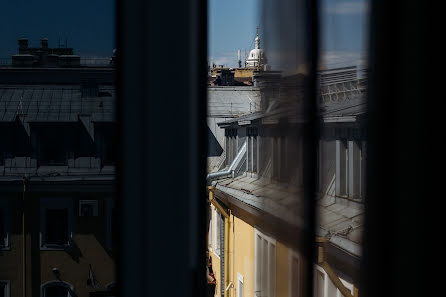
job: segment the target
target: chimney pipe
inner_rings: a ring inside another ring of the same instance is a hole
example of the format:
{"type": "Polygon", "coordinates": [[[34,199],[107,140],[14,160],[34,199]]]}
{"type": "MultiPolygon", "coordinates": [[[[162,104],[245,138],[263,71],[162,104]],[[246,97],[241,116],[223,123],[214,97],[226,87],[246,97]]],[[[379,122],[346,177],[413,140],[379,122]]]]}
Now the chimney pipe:
{"type": "Polygon", "coordinates": [[[46,38],[42,38],[41,41],[41,48],[44,49],[48,49],[48,39],[46,38]]]}
{"type": "Polygon", "coordinates": [[[18,40],[19,48],[20,49],[24,49],[28,48],[28,39],[26,38],[22,38],[18,40]]]}
{"type": "Polygon", "coordinates": [[[238,53],[238,67],[241,68],[241,52],[239,48],[238,53]]]}

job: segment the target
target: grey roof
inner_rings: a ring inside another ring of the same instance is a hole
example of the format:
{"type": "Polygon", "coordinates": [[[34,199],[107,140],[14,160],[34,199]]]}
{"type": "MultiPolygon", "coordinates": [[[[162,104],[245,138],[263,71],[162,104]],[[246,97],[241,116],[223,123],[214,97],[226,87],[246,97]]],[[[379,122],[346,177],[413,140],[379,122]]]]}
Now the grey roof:
{"type": "Polygon", "coordinates": [[[9,122],[14,121],[18,115],[26,122],[73,122],[78,121],[80,115],[91,117],[91,121],[101,122],[102,121],[106,122],[113,121],[115,112],[114,107],[116,95],[115,88],[110,86],[99,87],[99,92],[106,92],[107,96],[99,97],[90,97],[82,98],[81,93],[80,85],[21,85],[13,86],[10,85],[6,86],[0,86],[0,122],[9,122]]]}
{"type": "MultiPolygon", "coordinates": [[[[259,209],[278,218],[282,219],[297,227],[303,227],[302,216],[303,212],[302,193],[299,188],[290,184],[282,184],[265,177],[251,177],[249,173],[244,173],[243,175],[233,178],[230,177],[214,181],[213,184],[217,189],[254,208],[259,209]]],[[[361,246],[363,229],[364,211],[364,206],[362,202],[358,202],[334,196],[330,189],[317,200],[316,208],[317,212],[317,226],[316,235],[326,237],[334,244],[356,256],[361,256],[361,246]]]]}
{"type": "Polygon", "coordinates": [[[259,88],[246,86],[235,87],[234,85],[229,87],[208,87],[208,117],[222,117],[224,118],[237,117],[243,114],[260,110],[260,101],[261,97],[259,88]]]}
{"type": "Polygon", "coordinates": [[[303,208],[302,200],[298,198],[303,195],[297,187],[289,184],[286,185],[275,182],[268,178],[250,176],[249,172],[234,178],[226,178],[213,182],[214,186],[221,191],[226,193],[246,204],[279,218],[283,219],[294,226],[302,228],[304,224],[302,220],[303,208]]]}

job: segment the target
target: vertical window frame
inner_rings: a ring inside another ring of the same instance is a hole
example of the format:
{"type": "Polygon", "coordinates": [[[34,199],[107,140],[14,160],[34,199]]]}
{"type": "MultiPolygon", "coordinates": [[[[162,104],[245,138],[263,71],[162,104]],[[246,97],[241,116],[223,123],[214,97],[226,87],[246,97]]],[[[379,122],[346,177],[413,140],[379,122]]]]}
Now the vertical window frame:
{"type": "Polygon", "coordinates": [[[276,291],[276,267],[277,247],[277,243],[275,239],[263,233],[255,227],[254,237],[255,235],[254,244],[254,248],[255,252],[254,259],[254,293],[256,297],[264,296],[269,297],[275,297],[276,291]],[[275,247],[274,248],[274,257],[271,257],[271,246],[275,247]],[[263,246],[263,242],[267,243],[266,252],[263,246]],[[259,245],[259,236],[262,241],[259,245]],[[266,259],[266,268],[262,266],[264,266],[266,259]],[[260,245],[260,251],[258,248],[260,245]]]}
{"type": "Polygon", "coordinates": [[[0,284],[3,284],[4,286],[4,291],[3,293],[5,297],[10,297],[10,280],[0,280],[0,284]]]}
{"type": "Polygon", "coordinates": [[[237,273],[237,297],[243,297],[244,295],[244,280],[243,275],[238,272],[237,273]],[[240,287],[240,283],[242,284],[241,289],[240,287]]]}
{"type": "Polygon", "coordinates": [[[11,222],[11,218],[10,216],[11,212],[11,208],[10,201],[7,199],[2,199],[4,198],[0,199],[0,210],[2,213],[2,217],[1,215],[0,219],[3,219],[4,237],[5,238],[0,238],[0,239],[3,243],[0,247],[0,251],[3,250],[10,250],[10,244],[11,222]]]}

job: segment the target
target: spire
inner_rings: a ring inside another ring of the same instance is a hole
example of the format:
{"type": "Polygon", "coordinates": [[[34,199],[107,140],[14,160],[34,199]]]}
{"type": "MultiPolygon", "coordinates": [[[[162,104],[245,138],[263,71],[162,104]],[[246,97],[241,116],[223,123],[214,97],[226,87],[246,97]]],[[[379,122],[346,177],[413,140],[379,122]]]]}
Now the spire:
{"type": "Polygon", "coordinates": [[[260,49],[260,40],[258,32],[259,31],[259,27],[257,27],[255,42],[255,49],[260,49]]]}

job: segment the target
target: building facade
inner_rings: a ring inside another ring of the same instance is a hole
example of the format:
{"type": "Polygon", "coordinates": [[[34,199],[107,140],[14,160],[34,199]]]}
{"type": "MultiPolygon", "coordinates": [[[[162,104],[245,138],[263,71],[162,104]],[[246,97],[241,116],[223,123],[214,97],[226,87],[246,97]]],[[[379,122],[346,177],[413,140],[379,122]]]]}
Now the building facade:
{"type": "Polygon", "coordinates": [[[208,174],[210,207],[208,247],[217,281],[215,296],[303,296],[308,276],[304,273],[308,264],[314,266],[314,296],[358,296],[363,213],[365,158],[365,80],[347,74],[357,69],[338,69],[320,73],[320,93],[318,107],[320,134],[318,149],[318,189],[316,207],[317,213],[315,259],[309,260],[304,257],[303,249],[306,220],[304,187],[305,163],[305,132],[307,128],[304,99],[305,76],[281,78],[278,88],[269,86],[261,89],[264,109],[257,113],[246,115],[220,123],[219,127],[225,130],[226,142],[226,166],[221,171],[208,174]]]}
{"type": "Polygon", "coordinates": [[[12,65],[0,67],[0,134],[2,138],[0,145],[0,261],[2,265],[0,272],[0,296],[115,296],[115,209],[116,205],[115,188],[115,104],[116,96],[114,67],[110,64],[87,66],[81,64],[79,56],[73,55],[72,49],[60,48],[48,48],[48,40],[42,40],[41,48],[28,48],[27,40],[21,39],[19,43],[19,54],[13,56],[12,65]]]}

